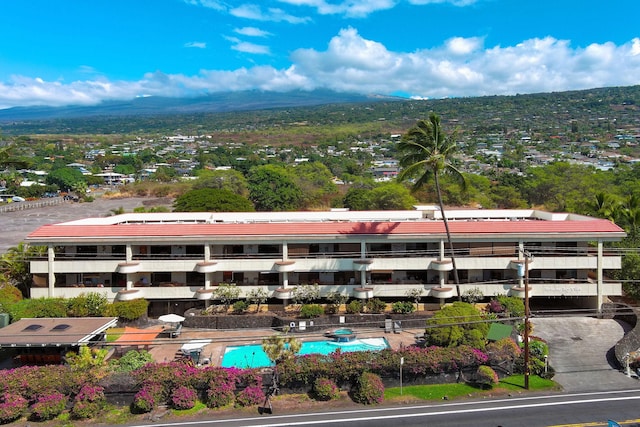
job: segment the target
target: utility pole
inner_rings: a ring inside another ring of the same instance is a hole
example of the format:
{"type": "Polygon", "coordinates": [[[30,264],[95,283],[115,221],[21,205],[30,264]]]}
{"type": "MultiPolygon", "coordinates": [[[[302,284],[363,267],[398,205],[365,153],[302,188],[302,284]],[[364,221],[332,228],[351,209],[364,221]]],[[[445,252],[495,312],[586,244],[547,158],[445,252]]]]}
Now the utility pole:
{"type": "Polygon", "coordinates": [[[524,386],[526,390],[529,390],[529,378],[530,374],[529,359],[530,354],[529,347],[529,326],[530,328],[529,319],[530,315],[529,298],[529,262],[530,254],[525,251],[524,253],[525,259],[525,273],[524,271],[525,278],[524,282],[525,288],[524,294],[525,296],[524,301],[525,305],[524,328],[524,386]]]}

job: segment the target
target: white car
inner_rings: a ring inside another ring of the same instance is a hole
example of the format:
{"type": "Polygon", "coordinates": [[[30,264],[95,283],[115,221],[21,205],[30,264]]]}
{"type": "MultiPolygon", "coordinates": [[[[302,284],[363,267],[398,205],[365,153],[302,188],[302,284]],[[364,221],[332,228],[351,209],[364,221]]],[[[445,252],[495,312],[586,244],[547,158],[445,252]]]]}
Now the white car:
{"type": "Polygon", "coordinates": [[[13,202],[24,202],[25,200],[25,199],[19,196],[13,196],[12,199],[13,202]]]}

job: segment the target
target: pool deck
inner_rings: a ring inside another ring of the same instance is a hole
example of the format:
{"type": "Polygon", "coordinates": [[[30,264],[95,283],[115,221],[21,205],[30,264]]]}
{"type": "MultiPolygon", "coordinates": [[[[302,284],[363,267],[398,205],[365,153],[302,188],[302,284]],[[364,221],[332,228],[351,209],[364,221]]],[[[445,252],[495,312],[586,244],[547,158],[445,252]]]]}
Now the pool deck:
{"type": "MultiPolygon", "coordinates": [[[[206,358],[214,366],[220,366],[226,347],[251,344],[260,344],[263,338],[270,336],[277,332],[272,329],[246,330],[219,330],[183,328],[179,337],[173,338],[156,338],[148,349],[156,362],[171,362],[181,355],[180,347],[191,340],[200,340],[204,339],[211,340],[210,344],[205,345],[201,353],[201,361],[206,358]]],[[[424,329],[404,329],[399,332],[385,333],[385,329],[360,329],[355,328],[356,338],[386,338],[391,348],[396,349],[415,343],[415,336],[424,332],[424,329]]],[[[310,333],[299,332],[291,334],[303,341],[309,341],[328,340],[323,331],[310,333]]]]}

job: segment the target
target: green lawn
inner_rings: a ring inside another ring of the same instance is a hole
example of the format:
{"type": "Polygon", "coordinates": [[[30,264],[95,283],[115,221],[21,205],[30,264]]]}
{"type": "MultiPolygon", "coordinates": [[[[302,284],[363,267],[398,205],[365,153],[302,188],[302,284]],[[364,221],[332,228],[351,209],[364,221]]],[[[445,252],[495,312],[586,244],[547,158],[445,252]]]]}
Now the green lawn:
{"type": "MultiPolygon", "coordinates": [[[[520,392],[524,391],[524,375],[514,375],[500,380],[500,383],[491,389],[482,389],[463,383],[410,386],[403,387],[402,392],[402,396],[411,396],[423,400],[435,400],[452,399],[458,397],[467,397],[471,395],[480,395],[484,393],[493,392],[500,390],[516,391],[520,392]]],[[[529,381],[529,391],[554,390],[558,389],[558,385],[554,381],[541,378],[537,376],[530,376],[529,381]]],[[[399,387],[394,388],[389,388],[385,390],[385,400],[397,398],[401,396],[399,387]]]]}
{"type": "Polygon", "coordinates": [[[109,344],[115,341],[121,336],[122,336],[124,332],[124,328],[109,328],[106,332],[106,340],[109,344]]]}

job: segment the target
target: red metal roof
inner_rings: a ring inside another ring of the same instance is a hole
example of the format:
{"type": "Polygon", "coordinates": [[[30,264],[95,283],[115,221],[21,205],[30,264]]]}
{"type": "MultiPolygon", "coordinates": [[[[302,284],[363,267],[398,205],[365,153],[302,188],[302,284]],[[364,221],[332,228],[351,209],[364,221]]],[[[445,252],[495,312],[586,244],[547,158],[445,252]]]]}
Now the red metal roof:
{"type": "MultiPolygon", "coordinates": [[[[442,221],[419,221],[417,222],[312,222],[223,224],[186,224],[164,223],[141,224],[89,225],[44,225],[28,235],[27,239],[34,240],[81,238],[104,238],[177,237],[254,236],[259,237],[297,235],[391,235],[442,234],[446,232],[442,221]]],[[[592,220],[540,221],[523,220],[519,221],[453,221],[449,223],[451,233],[455,235],[515,234],[602,234],[613,233],[612,237],[623,237],[624,231],[612,222],[601,219],[592,220]]]]}

